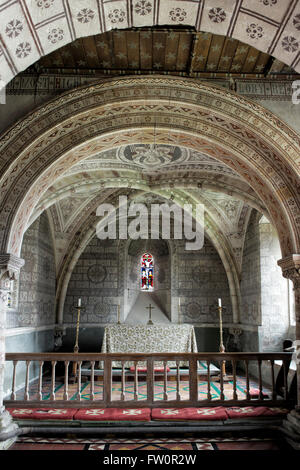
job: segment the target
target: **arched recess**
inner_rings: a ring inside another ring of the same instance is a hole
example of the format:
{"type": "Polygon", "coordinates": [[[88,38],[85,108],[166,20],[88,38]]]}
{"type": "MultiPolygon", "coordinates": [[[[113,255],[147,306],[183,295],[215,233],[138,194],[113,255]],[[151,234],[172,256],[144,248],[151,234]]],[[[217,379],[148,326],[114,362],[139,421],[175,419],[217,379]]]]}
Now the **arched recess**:
{"type": "MultiPolygon", "coordinates": [[[[61,268],[57,283],[56,304],[57,302],[57,323],[63,323],[63,315],[65,299],[69,282],[73,271],[79,258],[88,244],[95,235],[95,228],[99,220],[93,211],[82,224],[83,230],[70,241],[70,249],[64,263],[61,268]]],[[[236,324],[240,321],[240,292],[238,271],[235,260],[228,242],[220,229],[208,214],[206,214],[204,227],[206,236],[212,243],[220,257],[227,276],[233,313],[233,319],[236,324]]],[[[183,203],[190,203],[193,201],[186,198],[182,199],[174,190],[174,201],[179,207],[183,207],[183,203]]],[[[118,207],[117,198],[119,194],[124,195],[124,190],[113,195],[104,202],[109,203],[114,203],[114,207],[118,207]]],[[[128,202],[134,199],[139,193],[128,190],[128,202]]],[[[163,191],[151,191],[152,193],[168,198],[168,194],[163,191]]]]}
{"type": "Polygon", "coordinates": [[[115,3],[102,0],[85,2],[56,0],[21,0],[17,2],[4,2],[0,8],[1,18],[0,33],[1,41],[0,62],[1,78],[6,84],[16,75],[47,54],[81,37],[103,33],[112,29],[118,29],[159,26],[189,26],[198,31],[210,32],[234,38],[271,55],[300,71],[299,39],[300,6],[298,0],[277,2],[273,0],[256,2],[250,1],[212,2],[201,0],[174,1],[140,0],[121,0],[115,3]]]}
{"type": "Polygon", "coordinates": [[[69,92],[41,107],[7,131],[1,139],[1,194],[0,217],[1,252],[19,255],[23,234],[34,208],[47,188],[70,167],[80,160],[105,149],[136,142],[170,144],[196,149],[223,162],[247,181],[265,205],[278,232],[283,257],[300,251],[300,236],[299,197],[297,191],[299,183],[297,164],[299,157],[299,136],[279,119],[259,105],[218,87],[181,78],[141,77],[135,78],[108,79],[96,84],[69,92]]]}

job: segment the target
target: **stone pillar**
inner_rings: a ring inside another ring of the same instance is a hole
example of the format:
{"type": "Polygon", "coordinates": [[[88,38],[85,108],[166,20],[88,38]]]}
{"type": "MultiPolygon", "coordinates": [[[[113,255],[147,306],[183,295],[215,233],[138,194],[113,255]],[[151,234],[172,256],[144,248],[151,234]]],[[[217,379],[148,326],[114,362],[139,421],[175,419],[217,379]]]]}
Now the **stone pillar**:
{"type": "Polygon", "coordinates": [[[24,264],[25,261],[13,255],[8,254],[0,255],[0,450],[8,448],[14,440],[13,435],[16,434],[18,427],[13,421],[9,413],[5,409],[3,404],[4,394],[3,385],[4,387],[5,350],[5,335],[6,321],[7,297],[10,286],[10,281],[17,279],[20,269],[24,264]],[[8,439],[4,439],[7,435],[8,439]]]}
{"type": "Polygon", "coordinates": [[[285,433],[291,438],[292,442],[290,441],[296,449],[300,450],[300,254],[296,254],[280,260],[279,259],[278,264],[281,268],[285,278],[290,279],[293,283],[295,295],[295,305],[296,327],[296,351],[295,355],[297,367],[297,404],[294,410],[288,415],[287,420],[284,424],[285,433]]]}

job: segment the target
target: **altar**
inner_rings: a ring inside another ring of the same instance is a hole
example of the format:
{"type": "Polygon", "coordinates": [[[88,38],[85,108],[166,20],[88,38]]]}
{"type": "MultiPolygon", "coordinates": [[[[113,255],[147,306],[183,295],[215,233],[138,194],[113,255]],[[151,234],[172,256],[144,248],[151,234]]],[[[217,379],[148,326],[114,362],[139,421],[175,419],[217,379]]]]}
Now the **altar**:
{"type": "MultiPolygon", "coordinates": [[[[110,325],[105,328],[102,346],[101,353],[185,353],[198,352],[194,328],[193,325],[183,324],[166,324],[140,325],[134,326],[123,324],[110,325]]],[[[168,367],[175,367],[176,363],[168,360],[168,367]]],[[[114,361],[113,367],[122,367],[120,362],[114,361]]],[[[133,362],[126,362],[125,367],[133,366],[133,362]]],[[[180,365],[189,365],[181,362],[180,365]]]]}

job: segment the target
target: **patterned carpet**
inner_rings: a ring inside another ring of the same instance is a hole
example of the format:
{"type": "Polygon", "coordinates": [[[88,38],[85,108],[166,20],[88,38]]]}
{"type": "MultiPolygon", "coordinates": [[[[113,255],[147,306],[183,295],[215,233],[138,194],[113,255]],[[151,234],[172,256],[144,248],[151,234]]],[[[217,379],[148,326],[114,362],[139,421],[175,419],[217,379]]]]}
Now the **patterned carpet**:
{"type": "Polygon", "coordinates": [[[22,437],[8,450],[85,450],[108,451],[135,451],[139,450],[148,451],[181,451],[222,450],[286,450],[286,446],[282,441],[270,438],[255,438],[251,437],[237,438],[210,437],[206,438],[151,438],[131,439],[125,438],[93,439],[41,438],[43,437],[22,437]]]}

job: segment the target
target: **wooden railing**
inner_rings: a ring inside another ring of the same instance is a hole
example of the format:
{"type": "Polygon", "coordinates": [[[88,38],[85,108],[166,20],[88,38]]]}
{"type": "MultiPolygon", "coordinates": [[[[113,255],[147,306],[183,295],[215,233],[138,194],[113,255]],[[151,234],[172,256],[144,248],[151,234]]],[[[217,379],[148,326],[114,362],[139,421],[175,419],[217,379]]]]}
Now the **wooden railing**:
{"type": "Polygon", "coordinates": [[[6,353],[6,363],[12,363],[12,383],[10,397],[4,401],[5,406],[23,407],[23,406],[52,408],[63,407],[90,407],[94,408],[115,407],[145,407],[174,406],[178,407],[193,406],[217,406],[254,405],[285,406],[289,403],[287,375],[292,353],[163,353],[144,354],[136,353],[125,354],[71,353],[6,353]],[[274,360],[282,360],[284,372],[283,396],[278,396],[276,392],[276,381],[274,367],[274,360]],[[207,364],[207,381],[205,398],[199,396],[198,387],[198,366],[199,362],[207,364]],[[259,396],[255,400],[250,397],[250,376],[249,372],[251,364],[256,364],[258,372],[258,382],[259,396]],[[272,382],[268,398],[264,398],[263,391],[262,364],[265,360],[269,368],[272,382]],[[212,398],[211,369],[212,363],[220,369],[219,378],[219,398],[212,398]],[[183,380],[181,374],[182,370],[180,366],[183,362],[188,365],[188,397],[183,397],[180,385],[183,380]],[[115,376],[115,370],[112,365],[117,361],[122,363],[119,374],[119,397],[113,396],[112,389],[115,376]],[[85,386],[85,397],[82,396],[82,366],[85,362],[90,365],[90,377],[85,386]],[[177,364],[172,373],[174,376],[172,384],[175,389],[174,398],[169,399],[168,387],[170,374],[167,368],[171,362],[177,364]],[[245,392],[242,397],[238,397],[237,370],[241,370],[245,378],[245,392]],[[228,385],[224,389],[223,361],[226,361],[226,366],[230,371],[232,378],[230,382],[230,396],[228,396],[228,385]],[[138,393],[139,381],[140,376],[144,376],[146,390],[143,399],[139,399],[138,393]],[[34,362],[37,374],[35,381],[35,389],[31,393],[30,367],[34,362]],[[163,399],[159,399],[154,395],[155,382],[159,376],[163,399]],[[129,361],[136,366],[129,379],[128,370],[124,365],[129,361]],[[56,388],[58,378],[56,372],[59,366],[61,371],[59,394],[56,388]],[[75,383],[69,379],[75,363],[76,365],[76,378],[75,383]],[[128,399],[126,388],[129,384],[133,387],[132,399],[128,399]],[[25,376],[21,381],[18,368],[22,362],[25,376]],[[146,373],[141,373],[138,369],[140,363],[146,364],[146,373]],[[163,364],[163,369],[158,376],[155,370],[158,363],[163,364]],[[47,399],[43,396],[45,381],[48,387],[47,399]],[[97,374],[103,374],[103,382],[96,382],[97,374]],[[48,376],[43,375],[46,364],[48,369],[48,376]],[[103,369],[99,370],[99,363],[103,364],[103,369]],[[17,377],[19,384],[17,388],[17,377]],[[20,379],[22,386],[20,390],[20,379]],[[96,391],[101,389],[101,393],[96,391]]]}

